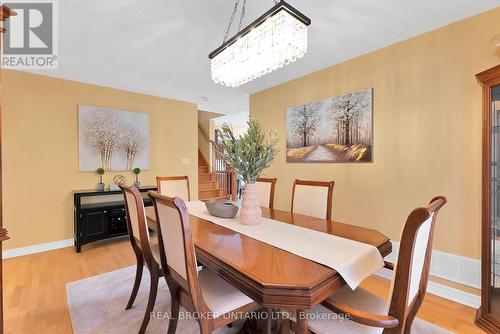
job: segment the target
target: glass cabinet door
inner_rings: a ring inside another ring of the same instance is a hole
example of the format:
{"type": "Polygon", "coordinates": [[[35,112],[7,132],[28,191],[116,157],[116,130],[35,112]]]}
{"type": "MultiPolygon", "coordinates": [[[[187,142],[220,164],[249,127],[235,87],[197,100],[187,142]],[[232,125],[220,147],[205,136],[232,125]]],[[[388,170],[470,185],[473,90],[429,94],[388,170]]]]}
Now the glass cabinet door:
{"type": "Polygon", "coordinates": [[[500,316],[500,85],[496,85],[491,88],[491,226],[491,269],[490,306],[490,312],[497,316],[500,316]]]}

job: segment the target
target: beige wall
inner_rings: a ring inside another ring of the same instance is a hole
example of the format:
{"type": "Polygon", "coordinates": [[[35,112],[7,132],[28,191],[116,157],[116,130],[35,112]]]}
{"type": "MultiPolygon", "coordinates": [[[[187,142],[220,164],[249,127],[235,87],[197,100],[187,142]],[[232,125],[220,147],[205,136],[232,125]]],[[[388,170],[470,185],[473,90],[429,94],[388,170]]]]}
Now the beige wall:
{"type": "MultiPolygon", "coordinates": [[[[3,137],[4,223],[12,239],[4,244],[6,249],[72,238],[73,230],[72,190],[94,188],[99,180],[93,172],[78,172],[77,104],[86,104],[148,113],[150,117],[150,170],[141,173],[141,184],[154,185],[156,175],[189,175],[192,197],[197,198],[197,106],[193,104],[42,76],[15,71],[5,70],[2,75],[3,111],[3,137]],[[190,159],[189,165],[182,165],[181,159],[190,159]]],[[[115,174],[123,174],[132,182],[134,176],[128,172],[108,172],[103,179],[108,185],[115,174]]]]}
{"type": "Polygon", "coordinates": [[[255,94],[250,97],[250,114],[260,119],[266,128],[277,128],[281,134],[279,146],[281,151],[275,162],[264,174],[278,178],[275,204],[277,208],[289,210],[293,179],[298,178],[320,180],[335,180],[333,218],[337,220],[378,229],[397,241],[406,216],[414,207],[425,204],[436,194],[446,195],[450,203],[443,209],[436,228],[435,249],[468,257],[480,258],[481,180],[481,89],[475,79],[474,74],[500,63],[500,59],[488,54],[488,41],[500,31],[500,7],[486,13],[323,70],[255,94]],[[334,164],[294,164],[285,162],[286,108],[373,86],[374,93],[374,162],[365,164],[344,163],[334,164]]]}

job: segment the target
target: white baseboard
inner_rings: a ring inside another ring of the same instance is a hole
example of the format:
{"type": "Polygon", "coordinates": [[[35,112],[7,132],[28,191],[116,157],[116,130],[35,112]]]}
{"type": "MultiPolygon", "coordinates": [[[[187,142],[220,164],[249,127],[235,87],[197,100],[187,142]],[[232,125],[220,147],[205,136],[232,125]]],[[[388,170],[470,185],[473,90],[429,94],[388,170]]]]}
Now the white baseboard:
{"type": "MultiPolygon", "coordinates": [[[[435,277],[444,279],[474,288],[479,289],[481,288],[481,264],[480,260],[470,258],[449,253],[433,250],[432,255],[430,275],[435,277]]],[[[399,242],[392,241],[393,252],[385,258],[388,261],[394,263],[399,250],[399,242]]]]}
{"type": "MultiPolygon", "coordinates": [[[[427,292],[438,296],[476,309],[480,307],[480,296],[476,295],[454,288],[449,287],[429,280],[427,288],[427,292]]],[[[383,268],[375,273],[375,275],[385,278],[392,281],[393,271],[383,268]]]]}
{"type": "Polygon", "coordinates": [[[69,247],[74,245],[74,239],[66,239],[68,240],[63,240],[45,243],[33,245],[29,246],[3,250],[2,254],[4,259],[20,256],[43,252],[62,248],[69,247]]]}

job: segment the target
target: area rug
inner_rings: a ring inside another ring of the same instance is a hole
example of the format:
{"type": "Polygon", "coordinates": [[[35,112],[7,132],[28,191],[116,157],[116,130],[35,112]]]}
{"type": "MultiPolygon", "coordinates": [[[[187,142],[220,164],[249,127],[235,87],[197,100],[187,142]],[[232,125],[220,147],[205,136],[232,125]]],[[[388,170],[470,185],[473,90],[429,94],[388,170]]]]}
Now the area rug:
{"type": "MultiPolygon", "coordinates": [[[[134,280],[135,267],[133,266],[66,284],[68,305],[74,334],[101,333],[116,333],[120,334],[137,333],[143,318],[149,290],[149,271],[144,270],[141,286],[133,307],[129,310],[124,309],[129,297],[134,280]]],[[[170,296],[165,281],[161,279],[154,311],[158,319],[151,319],[147,329],[147,333],[167,333],[169,321],[165,319],[165,315],[170,311],[170,296]]],[[[416,319],[412,330],[413,334],[446,334],[450,332],[420,319],[416,319]]],[[[180,319],[177,328],[177,334],[199,334],[199,327],[197,321],[190,319],[180,319]]],[[[217,334],[233,334],[239,331],[242,325],[241,321],[230,328],[224,327],[216,331],[217,334]]]]}

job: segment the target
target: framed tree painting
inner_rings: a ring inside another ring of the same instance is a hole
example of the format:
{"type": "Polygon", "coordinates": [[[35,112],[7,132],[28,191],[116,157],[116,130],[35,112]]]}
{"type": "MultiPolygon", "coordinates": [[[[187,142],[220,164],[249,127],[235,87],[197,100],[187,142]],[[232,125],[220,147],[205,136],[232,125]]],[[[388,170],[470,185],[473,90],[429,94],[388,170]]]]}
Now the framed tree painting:
{"type": "Polygon", "coordinates": [[[324,162],[330,163],[341,162],[372,162],[372,147],[373,135],[372,112],[373,90],[369,88],[316,102],[309,103],[288,109],[287,114],[287,162],[319,163],[324,162]]]}
{"type": "Polygon", "coordinates": [[[94,171],[98,168],[103,168],[107,171],[123,171],[138,168],[145,170],[149,170],[149,115],[145,113],[128,111],[85,105],[78,105],[79,154],[79,171],[94,171]]]}

